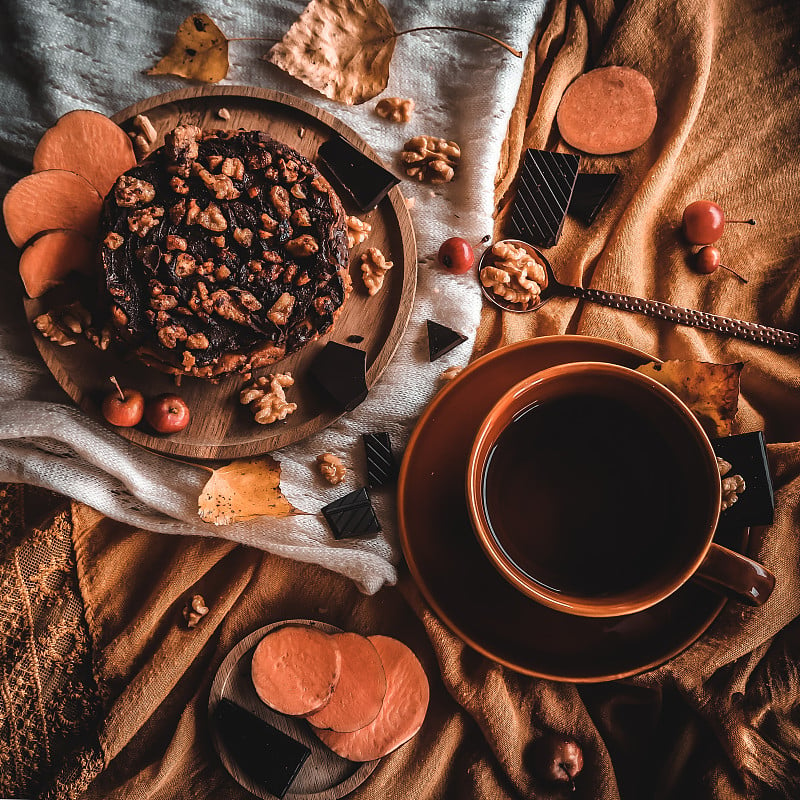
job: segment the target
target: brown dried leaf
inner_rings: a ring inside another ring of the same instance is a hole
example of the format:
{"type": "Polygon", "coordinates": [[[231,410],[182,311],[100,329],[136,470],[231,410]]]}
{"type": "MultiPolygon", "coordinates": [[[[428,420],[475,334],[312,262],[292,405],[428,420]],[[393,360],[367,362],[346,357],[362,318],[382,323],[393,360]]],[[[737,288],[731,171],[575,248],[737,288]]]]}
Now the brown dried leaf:
{"type": "Polygon", "coordinates": [[[148,75],[172,74],[191,79],[211,83],[215,83],[226,77],[229,68],[228,55],[228,40],[211,18],[202,12],[189,16],[182,22],[177,31],[172,46],[167,54],[152,68],[146,71],[148,75]]]}
{"type": "Polygon", "coordinates": [[[386,88],[395,44],[395,29],[389,13],[378,0],[312,0],[280,42],[273,46],[264,58],[315,90],[332,99],[350,105],[362,103],[376,96],[386,88]]]}
{"type": "Polygon", "coordinates": [[[198,512],[201,520],[218,525],[226,525],[260,516],[285,517],[301,513],[285,498],[280,489],[280,466],[273,458],[267,456],[259,459],[238,460],[214,470],[198,498],[198,512]]]}
{"type": "Polygon", "coordinates": [[[713,436],[724,436],[732,434],[733,422],[738,410],[740,375],[744,363],[719,364],[689,360],[671,360],[661,363],[651,362],[638,367],[638,371],[651,377],[675,393],[692,411],[709,434],[713,436]]]}

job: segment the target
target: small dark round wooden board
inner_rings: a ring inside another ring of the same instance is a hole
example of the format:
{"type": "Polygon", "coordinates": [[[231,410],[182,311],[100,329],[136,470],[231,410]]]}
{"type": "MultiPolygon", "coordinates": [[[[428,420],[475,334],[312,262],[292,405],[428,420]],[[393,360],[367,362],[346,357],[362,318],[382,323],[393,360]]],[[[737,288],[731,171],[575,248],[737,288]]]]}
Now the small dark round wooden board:
{"type": "MultiPolygon", "coordinates": [[[[115,428],[123,437],[160,453],[199,459],[227,459],[260,455],[304,439],[330,425],[342,414],[328,406],[307,374],[312,360],[328,341],[346,343],[349,336],[365,337],[356,346],[366,351],[367,386],[377,382],[398,347],[412,310],[416,281],[416,245],[410,216],[399,188],[395,186],[373,211],[361,213],[343,196],[346,213],[359,215],[373,226],[368,239],[351,250],[351,275],[354,288],[332,330],[296,353],[256,373],[291,372],[296,384],[287,391],[287,399],[298,404],[298,410],[284,421],[263,426],[254,422],[251,412],[237,401],[243,378],[231,376],[217,384],[194,378],[184,378],[177,392],[187,401],[193,415],[189,426],[180,433],[165,437],[155,434],[142,423],[134,428],[115,428]],[[395,266],[387,273],[381,292],[370,298],[363,285],[359,255],[368,247],[378,247],[395,266]]],[[[159,134],[155,146],[162,146],[165,133],[180,123],[192,123],[206,129],[260,129],[289,145],[316,163],[318,145],[337,133],[371,157],[377,157],[370,147],[351,129],[326,112],[305,101],[280,92],[252,87],[222,86],[180,90],[144,100],[116,114],[113,119],[127,131],[134,131],[133,120],[139,113],[147,116],[159,134]],[[231,113],[226,121],[217,115],[223,107],[231,113]]],[[[34,339],[48,368],[65,391],[88,414],[106,425],[99,408],[103,396],[112,388],[108,377],[114,375],[122,385],[141,390],[146,398],[176,390],[174,379],[135,360],[123,360],[111,352],[99,350],[83,339],[68,347],[60,347],[45,339],[33,328],[34,339]]],[[[53,305],[53,294],[25,302],[29,321],[53,305]]]]}
{"type": "Polygon", "coordinates": [[[341,758],[326,747],[312,732],[309,723],[302,719],[290,717],[274,712],[257,697],[251,678],[252,656],[256,646],[267,633],[286,624],[305,624],[329,633],[342,632],[338,627],[322,622],[303,619],[276,622],[254,631],[237,644],[225,658],[218,671],[211,687],[208,712],[212,743],[226,769],[239,784],[256,796],[270,800],[274,796],[254,782],[240,769],[226,748],[214,726],[213,718],[217,705],[223,698],[234,702],[305,745],[311,750],[311,754],[301,769],[285,798],[292,800],[335,800],[348,794],[365,781],[378,765],[379,760],[360,763],[341,758]]]}

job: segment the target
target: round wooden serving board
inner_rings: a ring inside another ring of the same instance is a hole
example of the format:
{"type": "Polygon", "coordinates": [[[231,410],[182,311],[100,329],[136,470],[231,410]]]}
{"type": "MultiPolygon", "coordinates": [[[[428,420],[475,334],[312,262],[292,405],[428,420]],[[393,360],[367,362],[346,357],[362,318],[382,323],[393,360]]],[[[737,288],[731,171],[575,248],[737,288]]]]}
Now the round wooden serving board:
{"type": "MultiPolygon", "coordinates": [[[[373,226],[367,241],[351,250],[353,290],[332,330],[296,353],[256,373],[291,372],[296,384],[287,391],[287,399],[298,404],[298,410],[284,421],[265,426],[255,423],[250,410],[239,403],[238,397],[243,381],[240,376],[226,378],[218,384],[184,376],[177,391],[174,379],[135,360],[126,361],[111,352],[99,350],[83,339],[68,347],[58,347],[33,330],[35,341],[51,373],[74,401],[89,415],[106,424],[99,409],[103,397],[112,388],[108,377],[114,375],[123,386],[140,389],[147,398],[166,392],[178,392],[190,406],[193,420],[183,432],[167,437],[157,436],[142,423],[135,428],[114,428],[122,435],[136,443],[163,453],[199,459],[226,459],[259,455],[298,441],[327,427],[341,415],[327,405],[307,374],[311,362],[328,341],[346,343],[350,336],[363,336],[363,341],[351,345],[366,350],[367,384],[371,387],[380,377],[397,348],[411,313],[416,283],[416,246],[410,216],[399,188],[395,186],[374,210],[363,215],[342,196],[347,214],[356,214],[373,226]],[[361,275],[359,254],[369,247],[378,247],[395,266],[387,273],[383,289],[372,298],[366,292],[361,275]]],[[[133,117],[142,113],[150,119],[159,135],[155,146],[162,146],[165,133],[179,124],[191,123],[206,129],[258,129],[287,144],[315,162],[318,146],[337,133],[374,159],[376,155],[356,133],[328,113],[300,99],[279,92],[252,87],[226,86],[182,90],[161,95],[130,106],[112,118],[127,131],[133,131],[133,117]],[[229,111],[231,119],[223,120],[218,113],[223,107],[229,111]]],[[[53,305],[53,296],[25,301],[29,321],[53,305]]]]}
{"type": "Polygon", "coordinates": [[[238,765],[222,740],[213,723],[214,713],[218,704],[224,698],[233,702],[304,744],[311,750],[311,754],[301,769],[285,797],[289,800],[336,800],[348,794],[365,781],[378,765],[379,760],[357,763],[340,757],[323,744],[312,732],[309,723],[302,719],[286,716],[273,711],[261,701],[255,691],[251,676],[252,655],[257,645],[270,631],[287,624],[303,624],[315,627],[327,633],[342,632],[338,627],[322,622],[302,619],[276,622],[254,631],[237,644],[224,659],[212,684],[209,699],[209,716],[212,743],[226,769],[237,782],[256,796],[269,800],[273,796],[249,777],[238,765]]]}

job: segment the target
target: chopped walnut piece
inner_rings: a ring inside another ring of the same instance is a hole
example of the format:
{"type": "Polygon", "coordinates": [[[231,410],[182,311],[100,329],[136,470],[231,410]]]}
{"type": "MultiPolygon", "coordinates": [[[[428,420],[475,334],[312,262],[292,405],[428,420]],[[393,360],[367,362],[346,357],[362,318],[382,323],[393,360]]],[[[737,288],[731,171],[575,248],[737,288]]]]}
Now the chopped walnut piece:
{"type": "Polygon", "coordinates": [[[296,404],[287,402],[284,389],[293,385],[294,380],[289,372],[285,374],[275,374],[255,379],[252,384],[243,388],[240,394],[240,403],[249,406],[254,415],[255,421],[260,424],[270,424],[276,421],[284,419],[298,408],[296,404]]]}
{"type": "Polygon", "coordinates": [[[66,330],[57,323],[59,323],[58,314],[53,311],[49,311],[38,316],[34,320],[34,325],[44,337],[58,345],[64,347],[73,345],[77,342],[70,331],[66,330]]]}
{"type": "Polygon", "coordinates": [[[109,232],[104,240],[104,244],[111,250],[115,250],[119,248],[124,242],[124,237],[117,233],[113,232],[109,232]]]}
{"type": "Polygon", "coordinates": [[[89,328],[84,331],[87,340],[100,350],[104,351],[108,349],[111,341],[111,332],[108,326],[98,329],[89,328]]]}
{"type": "Polygon", "coordinates": [[[353,215],[347,215],[346,218],[348,247],[352,248],[356,245],[361,243],[367,239],[369,234],[372,230],[371,224],[353,215]]]}
{"type": "Polygon", "coordinates": [[[218,200],[231,200],[239,197],[239,190],[234,186],[230,176],[223,174],[213,174],[206,169],[198,162],[193,162],[192,169],[215,196],[218,200]]]}
{"type": "Polygon", "coordinates": [[[746,485],[743,477],[738,474],[731,475],[727,474],[732,470],[732,464],[717,456],[717,463],[722,480],[721,481],[722,490],[721,511],[725,511],[738,501],[739,495],[746,490],[746,485]]]}
{"type": "Polygon", "coordinates": [[[178,278],[184,278],[193,274],[197,271],[198,267],[197,263],[193,256],[184,252],[179,252],[175,258],[174,269],[175,273],[178,278]]]}
{"type": "Polygon", "coordinates": [[[187,225],[198,224],[207,229],[216,232],[220,232],[227,229],[227,223],[218,206],[214,203],[210,202],[204,211],[194,199],[191,199],[186,215],[186,221],[187,225]]]}
{"type": "Polygon", "coordinates": [[[447,382],[453,379],[462,371],[462,367],[455,366],[451,366],[440,374],[439,379],[444,382],[447,382]]]}
{"type": "Polygon", "coordinates": [[[404,199],[406,207],[409,211],[415,207],[416,203],[416,197],[405,197],[404,199]]]}
{"type": "Polygon", "coordinates": [[[216,280],[224,280],[230,277],[231,273],[230,269],[225,265],[220,265],[214,270],[213,275],[216,280]]]}
{"type": "Polygon", "coordinates": [[[165,135],[165,141],[167,148],[167,155],[170,161],[175,164],[194,161],[198,155],[198,143],[202,136],[202,131],[199,127],[192,125],[181,125],[165,135]]]}
{"type": "Polygon", "coordinates": [[[276,325],[284,327],[287,323],[295,304],[295,297],[285,291],[275,302],[267,313],[267,318],[276,325]]]}
{"type": "Polygon", "coordinates": [[[170,180],[170,186],[176,194],[186,195],[189,191],[189,187],[187,183],[181,178],[174,175],[170,180]]]}
{"type": "Polygon", "coordinates": [[[221,119],[226,120],[230,120],[231,116],[230,112],[227,108],[223,107],[217,110],[217,116],[221,119]]]}
{"type": "Polygon", "coordinates": [[[175,250],[186,251],[188,244],[185,238],[175,235],[168,235],[166,241],[167,250],[175,250]]]}
{"type": "Polygon", "coordinates": [[[128,218],[128,224],[129,230],[142,238],[153,228],[158,225],[160,220],[164,215],[164,208],[157,206],[151,206],[142,209],[138,209],[132,212],[128,218]]]}
{"type": "Polygon", "coordinates": [[[251,229],[247,228],[240,228],[236,227],[233,232],[233,236],[234,240],[244,247],[248,248],[252,245],[253,233],[251,229]]]}
{"type": "Polygon", "coordinates": [[[123,174],[117,180],[115,187],[115,199],[118,206],[123,207],[133,207],[142,203],[151,203],[155,197],[155,188],[153,184],[135,177],[123,174]]]}
{"type": "Polygon", "coordinates": [[[248,315],[243,312],[233,301],[230,295],[227,291],[221,289],[212,293],[210,297],[213,309],[219,316],[239,324],[247,324],[249,320],[248,315]]]}
{"type": "Polygon", "coordinates": [[[188,335],[186,329],[178,325],[168,325],[158,330],[158,338],[162,345],[169,349],[174,349],[179,342],[186,341],[188,335]]]}
{"type": "Polygon", "coordinates": [[[398,123],[407,123],[411,118],[415,105],[413,99],[409,99],[397,97],[387,97],[379,101],[375,108],[376,113],[381,117],[390,121],[398,123]]]}
{"type": "Polygon", "coordinates": [[[499,297],[509,302],[528,306],[536,303],[547,278],[544,266],[536,257],[523,248],[506,241],[499,241],[492,247],[495,265],[488,265],[480,270],[480,280],[483,285],[499,297]]]}
{"type": "Polygon", "coordinates": [[[210,345],[209,341],[205,334],[198,332],[189,335],[186,340],[186,348],[194,350],[202,350],[207,349],[210,345]]]}
{"type": "Polygon", "coordinates": [[[278,215],[281,219],[288,219],[291,214],[291,210],[289,194],[283,186],[275,185],[269,188],[269,196],[272,204],[278,215]]]}
{"type": "Polygon", "coordinates": [[[393,262],[387,261],[385,257],[379,249],[372,247],[362,254],[361,259],[361,268],[364,283],[370,295],[373,296],[383,287],[385,272],[393,267],[393,262]]]}
{"type": "Polygon", "coordinates": [[[314,254],[319,251],[319,245],[315,238],[309,234],[303,234],[286,242],[285,247],[288,253],[295,258],[300,258],[314,254]]]}
{"type": "Polygon", "coordinates": [[[221,170],[222,175],[241,180],[244,178],[245,168],[243,162],[238,158],[234,157],[232,158],[226,158],[222,161],[221,170]]]}
{"type": "Polygon", "coordinates": [[[78,335],[83,333],[87,330],[91,323],[91,313],[82,305],[80,301],[76,301],[62,308],[60,316],[60,324],[74,334],[78,335]]]}
{"type": "Polygon", "coordinates": [[[317,458],[317,464],[321,475],[326,481],[332,485],[337,485],[342,481],[346,474],[346,469],[340,457],[331,453],[328,452],[320,454],[317,458]]]}
{"type": "Polygon", "coordinates": [[[200,595],[194,595],[183,611],[183,615],[187,628],[191,629],[197,626],[201,619],[208,614],[209,609],[205,604],[204,598],[200,595]]]}
{"type": "Polygon", "coordinates": [[[416,136],[405,143],[401,158],[408,176],[419,181],[428,180],[433,183],[442,183],[451,181],[454,176],[454,171],[460,160],[461,154],[460,147],[454,142],[431,136],[416,136]]]}
{"type": "Polygon", "coordinates": [[[307,196],[301,184],[297,183],[291,186],[290,193],[291,195],[298,199],[306,199],[307,196]]]}
{"type": "Polygon", "coordinates": [[[309,212],[307,208],[298,208],[291,214],[291,223],[296,227],[310,227],[312,223],[309,212]]]}

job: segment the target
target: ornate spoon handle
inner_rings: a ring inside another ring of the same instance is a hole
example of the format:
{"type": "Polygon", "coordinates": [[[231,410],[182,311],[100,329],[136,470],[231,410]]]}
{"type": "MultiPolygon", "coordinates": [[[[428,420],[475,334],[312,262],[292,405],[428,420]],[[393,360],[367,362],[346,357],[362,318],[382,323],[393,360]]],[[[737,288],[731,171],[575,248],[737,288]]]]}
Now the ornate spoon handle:
{"type": "Polygon", "coordinates": [[[625,294],[560,284],[560,289],[566,295],[607,306],[661,319],[688,326],[706,329],[767,346],[794,349],[800,348],[800,334],[768,326],[672,305],[657,301],[648,300],[625,294]]]}

